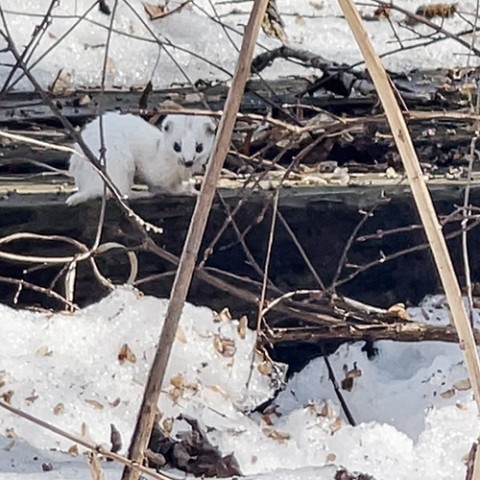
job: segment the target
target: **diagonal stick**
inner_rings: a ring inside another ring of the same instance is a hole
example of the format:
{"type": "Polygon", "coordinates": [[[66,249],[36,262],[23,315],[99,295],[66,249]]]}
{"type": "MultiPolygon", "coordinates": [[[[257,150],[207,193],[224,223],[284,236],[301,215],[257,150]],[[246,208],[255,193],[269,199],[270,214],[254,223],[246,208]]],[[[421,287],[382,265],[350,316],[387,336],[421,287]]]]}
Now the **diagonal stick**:
{"type": "MultiPolygon", "coordinates": [[[[129,459],[142,465],[146,448],[151,434],[160,393],[178,325],[190,285],[197,257],[214,197],[217,183],[226,156],[229,150],[230,142],[236,118],[242,99],[246,83],[250,75],[250,68],[254,49],[268,0],[255,0],[245,30],[241,49],[237,63],[235,72],[225,105],[201,191],[191,220],[171,294],[155,357],[152,364],[129,451],[129,459]]],[[[126,466],[122,475],[122,480],[138,480],[139,473],[126,466]]]]}
{"type": "Polygon", "coordinates": [[[460,289],[442,230],[429,192],[424,179],[410,134],[394,93],[391,87],[391,83],[368,37],[359,14],[352,0],[339,0],[340,5],[347,20],[364,58],[368,70],[373,81],[387,117],[391,130],[404,165],[413,195],[438,271],[446,296],[453,320],[460,342],[460,348],[464,350],[465,360],[477,406],[480,412],[480,365],[474,337],[466,310],[463,303],[460,289]]]}

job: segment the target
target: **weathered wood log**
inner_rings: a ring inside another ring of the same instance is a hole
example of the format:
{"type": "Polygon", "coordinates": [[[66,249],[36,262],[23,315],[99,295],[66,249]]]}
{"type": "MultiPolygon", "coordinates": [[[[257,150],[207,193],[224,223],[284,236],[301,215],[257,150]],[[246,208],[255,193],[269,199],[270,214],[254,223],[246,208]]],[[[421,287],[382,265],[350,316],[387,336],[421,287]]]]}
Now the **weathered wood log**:
{"type": "MultiPolygon", "coordinates": [[[[342,323],[338,325],[330,325],[322,327],[284,328],[274,328],[266,333],[266,341],[275,346],[285,346],[289,344],[309,344],[318,345],[323,342],[368,341],[388,340],[406,342],[431,341],[458,342],[458,336],[453,325],[441,327],[413,322],[397,322],[389,324],[384,323],[364,324],[342,323]]],[[[476,331],[475,336],[476,342],[480,344],[480,332],[476,331]]]]}
{"type": "MultiPolygon", "coordinates": [[[[241,112],[265,114],[273,107],[276,115],[281,115],[281,105],[302,103],[324,109],[337,115],[347,114],[360,116],[370,114],[377,101],[376,95],[370,90],[362,90],[363,96],[345,96],[332,93],[332,89],[343,90],[340,86],[329,86],[330,90],[318,88],[314,96],[306,94],[313,84],[309,79],[296,78],[271,81],[252,80],[248,83],[242,103],[241,112]]],[[[470,93],[464,86],[466,77],[474,75],[476,69],[436,69],[394,74],[392,76],[409,109],[438,110],[457,110],[468,106],[470,101],[470,93]]],[[[42,104],[39,95],[33,92],[13,92],[5,96],[0,102],[0,125],[17,126],[39,124],[59,125],[49,108],[42,104]]],[[[178,87],[152,91],[147,99],[150,109],[166,100],[172,100],[186,107],[195,108],[202,108],[205,100],[213,110],[222,110],[228,89],[226,85],[220,83],[209,85],[198,84],[196,88],[188,87],[178,87]]],[[[98,90],[79,90],[66,95],[53,96],[62,113],[72,122],[79,125],[98,115],[99,98],[102,93],[98,90]]],[[[142,94],[142,90],[118,91],[104,92],[104,105],[106,110],[138,110],[142,94]]],[[[357,74],[361,79],[365,74],[357,74]]]]}

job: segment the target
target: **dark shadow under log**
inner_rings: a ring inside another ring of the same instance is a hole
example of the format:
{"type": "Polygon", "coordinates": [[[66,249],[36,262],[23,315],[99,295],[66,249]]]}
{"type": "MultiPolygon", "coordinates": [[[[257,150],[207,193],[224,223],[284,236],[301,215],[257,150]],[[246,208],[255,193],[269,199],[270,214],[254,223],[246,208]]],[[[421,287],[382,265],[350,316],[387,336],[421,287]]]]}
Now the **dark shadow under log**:
{"type": "MultiPolygon", "coordinates": [[[[347,240],[362,217],[360,212],[379,204],[358,234],[376,234],[372,240],[353,243],[347,264],[358,266],[378,261],[375,265],[339,287],[338,292],[376,306],[387,307],[397,302],[418,302],[425,294],[437,292],[439,285],[422,230],[418,228],[383,236],[379,232],[419,223],[408,187],[309,188],[311,187],[283,189],[280,198],[279,209],[295,234],[317,272],[327,286],[331,283],[347,240]],[[406,249],[414,250],[393,260],[381,262],[382,255],[387,256],[406,249]],[[390,198],[388,202],[380,202],[383,192],[390,198]]],[[[12,194],[0,201],[0,236],[22,231],[70,236],[90,246],[95,238],[100,202],[94,201],[72,208],[65,206],[65,194],[12,194]]],[[[143,283],[139,287],[146,293],[167,298],[171,286],[173,265],[141,249],[142,240],[113,202],[108,202],[103,241],[114,241],[138,250],[140,266],[138,280],[151,275],[165,274],[162,278],[143,283]]],[[[180,254],[194,204],[193,197],[158,196],[133,202],[134,209],[145,219],[164,228],[165,233],[154,239],[159,245],[175,255],[180,254]]],[[[248,197],[235,218],[241,231],[254,223],[244,240],[257,262],[263,266],[270,221],[271,209],[260,219],[265,203],[270,201],[272,192],[264,191],[220,190],[227,204],[233,208],[243,193],[248,197]]],[[[318,287],[287,231],[279,223],[276,229],[270,272],[273,283],[284,291],[318,287]]],[[[248,263],[233,228],[228,227],[205,264],[210,268],[215,268],[257,281],[262,280],[248,263]]],[[[196,278],[188,299],[195,304],[205,304],[217,309],[229,306],[235,314],[254,313],[252,305],[232,298],[196,278]]],[[[80,264],[78,272],[75,300],[81,305],[90,304],[105,295],[106,290],[96,282],[87,264],[80,264]]],[[[450,184],[431,186],[437,210],[440,215],[450,214],[463,200],[463,187],[450,184]]],[[[47,286],[59,271],[58,267],[41,268],[23,275],[24,265],[2,261],[0,265],[4,276],[10,276],[47,286]]],[[[9,245],[8,250],[24,254],[59,256],[72,253],[72,247],[58,243],[23,241],[9,245]]],[[[128,277],[129,265],[125,254],[119,251],[98,258],[98,263],[103,273],[114,282],[121,283],[128,277]]],[[[206,248],[225,221],[226,216],[222,204],[217,200],[212,209],[202,249],[206,248]]],[[[458,221],[445,225],[445,233],[455,235],[448,242],[461,282],[463,275],[458,221]]],[[[474,228],[469,233],[473,282],[480,278],[479,233],[480,229],[474,228]]],[[[40,304],[57,307],[35,293],[24,290],[18,298],[20,304],[40,304]]],[[[14,297],[14,288],[0,284],[0,300],[10,304],[14,297]]],[[[480,189],[474,186],[471,196],[472,205],[480,204],[480,189]]],[[[249,283],[223,276],[224,280],[248,289],[249,283]]],[[[340,276],[340,282],[355,270],[346,267],[340,276]]]]}

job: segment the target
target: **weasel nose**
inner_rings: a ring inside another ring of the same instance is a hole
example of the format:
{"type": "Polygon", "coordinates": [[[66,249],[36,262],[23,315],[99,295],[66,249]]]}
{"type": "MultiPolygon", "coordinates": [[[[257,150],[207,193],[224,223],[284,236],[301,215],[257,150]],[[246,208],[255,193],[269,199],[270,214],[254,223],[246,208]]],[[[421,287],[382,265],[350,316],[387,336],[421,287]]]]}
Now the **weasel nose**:
{"type": "Polygon", "coordinates": [[[190,161],[185,160],[184,163],[185,167],[189,168],[193,166],[193,161],[189,160],[190,161]]]}

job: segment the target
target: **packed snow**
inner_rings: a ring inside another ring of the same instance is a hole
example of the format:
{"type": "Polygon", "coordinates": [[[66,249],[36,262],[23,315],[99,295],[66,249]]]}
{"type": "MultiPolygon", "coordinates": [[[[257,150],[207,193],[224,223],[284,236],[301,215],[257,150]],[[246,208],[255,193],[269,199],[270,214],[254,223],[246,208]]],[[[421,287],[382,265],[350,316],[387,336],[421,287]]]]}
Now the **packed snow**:
{"type": "MultiPolygon", "coordinates": [[[[196,0],[176,13],[151,22],[140,0],[119,0],[113,24],[114,29],[108,54],[106,85],[124,87],[143,86],[151,79],[155,88],[165,87],[177,82],[185,84],[199,80],[228,79],[233,72],[238,51],[251,2],[225,2],[209,0],[196,0]]],[[[62,69],[61,79],[67,87],[95,86],[100,84],[110,17],[100,12],[93,0],[61,1],[53,12],[53,20],[28,62],[44,87],[50,85],[62,69]]],[[[277,0],[290,47],[309,50],[338,63],[355,64],[361,60],[360,53],[337,2],[330,0],[277,0]]],[[[429,68],[461,66],[479,64],[476,58],[467,58],[467,49],[451,38],[428,46],[400,52],[384,57],[386,68],[403,71],[419,67],[429,68]]],[[[36,0],[1,0],[10,32],[19,50],[28,43],[35,28],[51,2],[36,0]]],[[[375,46],[381,54],[398,49],[397,35],[404,47],[425,42],[434,31],[418,24],[413,31],[397,25],[395,33],[387,20],[365,22],[366,27],[375,46]],[[415,39],[415,32],[424,37],[415,39]]],[[[305,75],[320,73],[299,66],[295,63],[278,60],[261,74],[266,79],[296,74],[305,75]]],[[[458,15],[443,22],[443,28],[455,33],[470,29],[470,25],[458,15]]],[[[281,42],[261,32],[255,54],[281,46],[281,42]]],[[[475,0],[461,2],[460,14],[470,22],[474,22],[475,0]]],[[[9,54],[1,53],[0,58],[0,78],[6,79],[13,61],[9,54]]],[[[418,6],[430,3],[422,0],[404,0],[398,5],[413,12],[418,6]]],[[[403,13],[392,11],[391,18],[394,23],[405,18],[403,13]]],[[[372,15],[375,9],[361,4],[359,8],[364,14],[372,15]]],[[[23,79],[15,88],[32,88],[27,80],[23,79]]],[[[182,2],[177,0],[168,2],[171,11],[182,2]]],[[[464,34],[463,39],[469,44],[476,39],[464,34]]],[[[107,1],[112,9],[114,1],[107,1]]]]}
{"type": "MultiPolygon", "coordinates": [[[[245,328],[245,319],[235,320],[225,311],[217,314],[206,308],[187,304],[183,312],[159,405],[164,420],[184,413],[198,419],[205,428],[210,439],[225,455],[234,452],[243,474],[266,480],[280,477],[286,480],[331,479],[337,467],[367,473],[378,479],[418,480],[463,479],[465,474],[465,457],[478,434],[480,426],[460,348],[456,345],[437,342],[407,343],[384,341],[376,343],[377,355],[369,360],[360,343],[340,347],[329,359],[339,382],[349,375],[354,381],[341,391],[358,426],[349,426],[331,385],[323,358],[315,359],[284,383],[286,365],[269,362],[255,350],[256,333],[245,328]],[[267,413],[260,414],[253,409],[269,398],[275,398],[267,413]]],[[[120,287],[101,301],[73,314],[18,311],[1,305],[0,395],[8,397],[13,406],[76,435],[86,432],[92,443],[109,445],[111,423],[121,432],[123,440],[122,454],[126,452],[168,301],[142,295],[130,288],[120,287]]],[[[84,457],[68,453],[73,443],[0,408],[1,479],[23,480],[37,478],[44,464],[52,464],[48,479],[84,479],[88,473],[84,457]]],[[[421,306],[410,310],[413,320],[437,324],[448,321],[448,313],[441,296],[427,297],[421,306]]],[[[107,478],[119,478],[120,466],[105,464],[107,478]]],[[[172,435],[186,429],[186,423],[175,421],[172,435]]]]}

